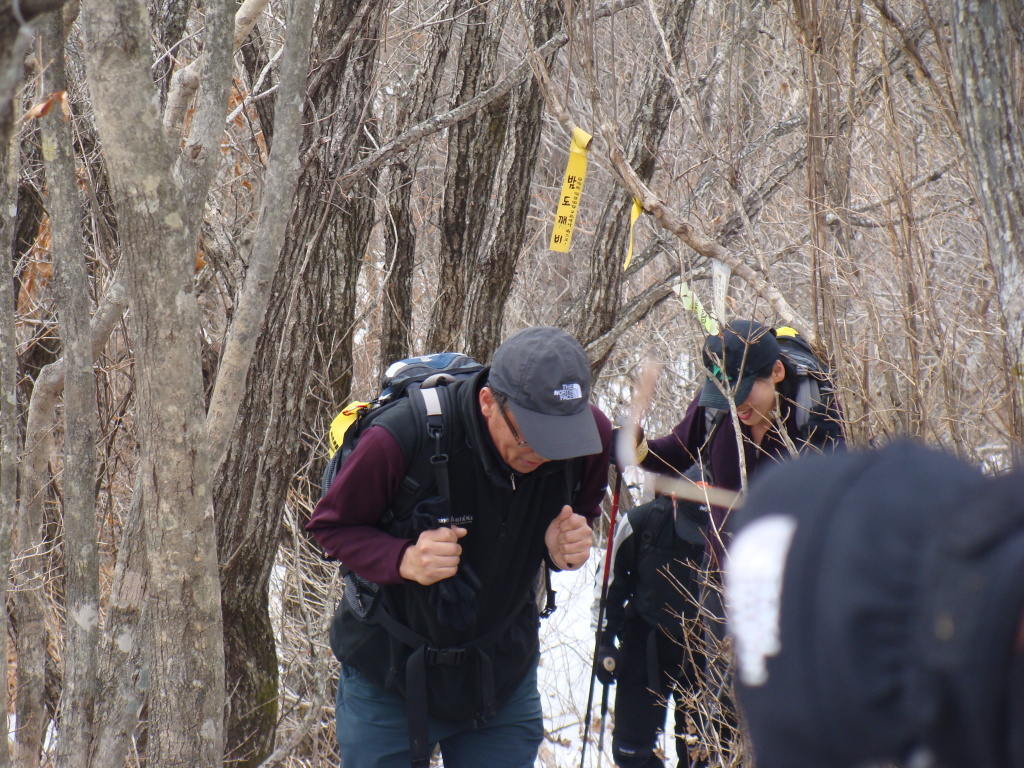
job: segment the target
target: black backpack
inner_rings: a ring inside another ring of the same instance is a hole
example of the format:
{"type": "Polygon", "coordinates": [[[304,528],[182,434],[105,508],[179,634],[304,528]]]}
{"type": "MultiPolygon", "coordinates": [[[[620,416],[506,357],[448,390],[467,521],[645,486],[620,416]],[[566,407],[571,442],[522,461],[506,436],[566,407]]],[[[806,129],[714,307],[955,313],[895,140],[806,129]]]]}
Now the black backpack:
{"type": "Polygon", "coordinates": [[[802,436],[809,440],[818,429],[826,429],[826,424],[833,425],[827,428],[830,434],[838,430],[839,422],[831,370],[818,359],[808,342],[793,328],[784,326],[776,329],[776,337],[783,354],[795,368],[798,378],[795,402],[797,407],[796,422],[802,436]]]}
{"type": "MultiPolygon", "coordinates": [[[[391,510],[392,514],[404,512],[419,500],[420,491],[429,484],[432,476],[436,479],[438,493],[448,496],[446,455],[443,448],[445,420],[442,391],[447,383],[466,378],[483,369],[483,365],[461,353],[445,352],[398,360],[389,366],[381,377],[381,390],[375,399],[369,402],[352,402],[345,406],[332,422],[329,435],[331,457],[321,477],[321,497],[327,493],[343,463],[351,454],[363,433],[383,413],[397,402],[416,393],[413,410],[416,415],[417,434],[434,442],[433,454],[427,457],[424,450],[416,450],[409,460],[407,475],[391,510]]],[[[416,446],[422,444],[418,436],[416,446]]]]}

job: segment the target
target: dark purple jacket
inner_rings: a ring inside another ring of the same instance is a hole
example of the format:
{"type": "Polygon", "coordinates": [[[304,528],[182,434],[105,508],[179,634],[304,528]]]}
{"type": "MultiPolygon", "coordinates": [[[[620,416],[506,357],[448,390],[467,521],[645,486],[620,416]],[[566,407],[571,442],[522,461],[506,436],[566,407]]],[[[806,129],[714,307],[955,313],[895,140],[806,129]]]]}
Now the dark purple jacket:
{"type": "MultiPolygon", "coordinates": [[[[649,454],[640,464],[643,469],[659,474],[681,475],[695,463],[705,439],[706,424],[705,409],[699,406],[697,398],[690,404],[682,421],[666,436],[648,440],[649,454]]],[[[717,427],[704,454],[714,485],[731,490],[740,490],[742,486],[739,457],[733,420],[727,416],[717,427]]],[[[754,444],[749,428],[741,423],[747,476],[752,477],[765,468],[790,458],[789,450],[775,429],[768,430],[760,445],[754,444]]],[[[786,417],[783,421],[788,436],[799,450],[807,445],[798,428],[795,409],[786,409],[786,417]]],[[[719,531],[728,531],[728,511],[714,506],[711,517],[719,531]]],[[[723,552],[718,541],[712,540],[712,552],[720,563],[723,552]]],[[[838,437],[829,449],[843,445],[842,437],[838,437]]]]}
{"type": "MultiPolygon", "coordinates": [[[[406,474],[407,462],[397,442],[384,427],[372,426],[361,436],[358,447],[344,463],[327,494],[318,502],[307,528],[327,553],[369,581],[384,585],[403,584],[399,568],[404,551],[414,541],[394,537],[380,528],[379,523],[406,474]]],[[[604,453],[586,457],[584,465],[584,480],[574,504],[574,511],[593,520],[598,516],[607,485],[608,449],[611,431],[610,422],[596,406],[591,406],[605,447],[604,453]]],[[[493,461],[512,473],[500,460],[485,428],[480,431],[485,437],[493,461]]]]}

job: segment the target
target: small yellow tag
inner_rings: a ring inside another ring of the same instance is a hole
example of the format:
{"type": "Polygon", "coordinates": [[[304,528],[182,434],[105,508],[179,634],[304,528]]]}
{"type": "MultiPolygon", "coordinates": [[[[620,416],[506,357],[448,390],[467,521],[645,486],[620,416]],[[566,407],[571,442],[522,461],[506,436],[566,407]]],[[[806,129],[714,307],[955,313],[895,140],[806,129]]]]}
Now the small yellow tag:
{"type": "Polygon", "coordinates": [[[622,270],[627,270],[631,262],[634,241],[633,236],[635,223],[643,212],[642,204],[638,199],[634,198],[630,216],[630,226],[629,245],[626,259],[622,270]]]}
{"type": "Polygon", "coordinates": [[[573,132],[563,184],[554,222],[549,250],[568,253],[587,167],[587,152],[593,136],[576,127],[573,132]]]}
{"type": "Polygon", "coordinates": [[[673,289],[679,296],[683,303],[684,308],[693,312],[697,317],[700,323],[709,334],[716,335],[720,332],[718,323],[707,311],[685,281],[683,281],[677,285],[673,286],[673,289]]]}
{"type": "Polygon", "coordinates": [[[330,453],[333,455],[342,444],[346,432],[357,419],[363,410],[368,408],[370,404],[365,402],[352,402],[345,406],[342,410],[334,419],[331,424],[329,432],[329,443],[330,453]]]}

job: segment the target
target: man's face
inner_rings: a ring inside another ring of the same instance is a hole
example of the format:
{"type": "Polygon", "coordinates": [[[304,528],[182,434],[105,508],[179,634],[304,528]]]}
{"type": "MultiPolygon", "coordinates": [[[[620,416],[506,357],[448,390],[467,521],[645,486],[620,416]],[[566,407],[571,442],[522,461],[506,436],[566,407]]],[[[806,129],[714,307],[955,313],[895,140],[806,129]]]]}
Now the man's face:
{"type": "Polygon", "coordinates": [[[514,470],[523,474],[530,473],[549,460],[542,457],[534,451],[523,439],[510,407],[501,408],[496,401],[490,388],[484,386],[479,393],[480,408],[486,422],[490,436],[501,458],[514,470]]]}

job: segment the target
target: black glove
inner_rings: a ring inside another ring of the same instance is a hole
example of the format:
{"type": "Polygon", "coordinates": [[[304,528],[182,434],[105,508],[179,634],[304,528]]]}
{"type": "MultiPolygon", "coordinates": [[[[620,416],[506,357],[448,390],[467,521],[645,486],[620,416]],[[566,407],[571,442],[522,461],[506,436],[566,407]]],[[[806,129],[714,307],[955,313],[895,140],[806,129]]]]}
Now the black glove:
{"type": "Polygon", "coordinates": [[[619,650],[613,645],[601,645],[598,650],[595,667],[595,674],[599,681],[604,685],[614,684],[619,661],[619,650]]]}
{"type": "Polygon", "coordinates": [[[481,587],[480,581],[471,567],[463,562],[454,576],[431,585],[429,593],[429,602],[434,609],[440,623],[452,627],[457,631],[464,631],[474,624],[477,613],[477,595],[481,587]]]}

